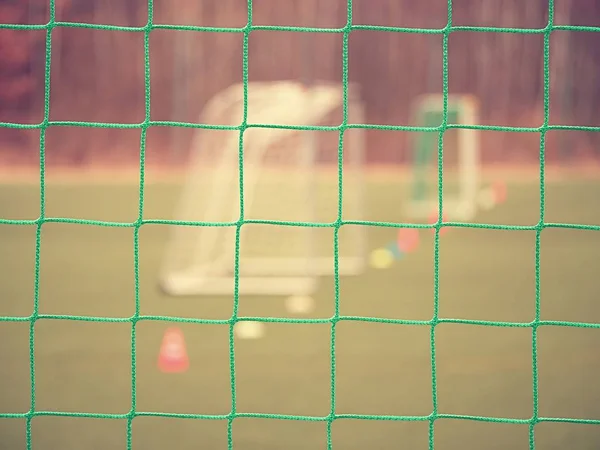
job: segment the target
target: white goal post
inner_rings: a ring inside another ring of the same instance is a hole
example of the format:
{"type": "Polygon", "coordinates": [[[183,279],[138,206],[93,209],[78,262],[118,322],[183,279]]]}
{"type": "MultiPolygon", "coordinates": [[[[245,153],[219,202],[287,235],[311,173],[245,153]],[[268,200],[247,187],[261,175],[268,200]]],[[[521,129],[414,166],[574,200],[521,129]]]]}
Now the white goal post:
{"type": "MultiPolygon", "coordinates": [[[[477,198],[480,187],[480,152],[479,131],[472,128],[447,129],[444,138],[444,158],[443,165],[445,176],[450,174],[451,182],[445,182],[444,209],[453,220],[471,220],[477,209],[477,198]],[[453,192],[447,193],[448,185],[453,186],[453,192]]],[[[428,218],[431,213],[437,210],[437,195],[438,163],[437,159],[438,133],[429,133],[419,134],[413,148],[413,183],[409,204],[408,215],[414,219],[428,218]]],[[[470,95],[449,95],[447,109],[448,124],[474,125],[479,123],[478,116],[479,109],[477,99],[470,95]]],[[[417,126],[436,127],[442,123],[443,109],[443,96],[436,94],[428,94],[418,98],[414,105],[413,114],[417,126]]]]}
{"type": "MultiPolygon", "coordinates": [[[[309,295],[317,288],[319,276],[332,276],[334,271],[334,223],[338,217],[338,153],[340,131],[301,130],[284,126],[300,127],[326,125],[338,126],[342,121],[342,85],[319,83],[309,86],[293,81],[248,83],[247,123],[249,127],[244,132],[240,143],[240,131],[203,129],[197,131],[192,143],[188,172],[175,213],[175,220],[189,222],[236,223],[240,218],[240,200],[243,192],[244,220],[273,221],[277,223],[244,223],[241,227],[239,247],[239,293],[249,295],[309,295]],[[243,150],[243,190],[240,186],[240,145],[243,150]]],[[[234,272],[236,248],[236,226],[172,225],[160,276],[161,288],[170,295],[227,295],[234,293],[234,272]]],[[[362,220],[364,131],[353,128],[345,130],[343,138],[343,219],[362,220]]],[[[200,122],[212,125],[238,125],[242,123],[244,104],[243,85],[234,85],[218,94],[207,103],[200,122]]],[[[339,275],[361,274],[366,264],[365,226],[341,226],[339,233],[339,275]]],[[[348,107],[350,123],[363,123],[362,107],[355,86],[349,86],[348,107]]]]}

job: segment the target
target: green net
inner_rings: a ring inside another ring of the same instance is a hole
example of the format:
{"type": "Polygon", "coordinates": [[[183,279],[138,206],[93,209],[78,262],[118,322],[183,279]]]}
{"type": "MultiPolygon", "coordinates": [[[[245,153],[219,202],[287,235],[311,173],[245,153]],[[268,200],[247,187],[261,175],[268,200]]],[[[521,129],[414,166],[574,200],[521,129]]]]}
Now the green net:
{"type": "Polygon", "coordinates": [[[137,416],[153,416],[228,421],[227,436],[229,449],[233,448],[232,424],[237,417],[326,422],[327,448],[333,448],[331,430],[334,420],[351,419],[394,421],[420,421],[429,423],[429,448],[434,450],[435,421],[444,418],[529,425],[529,449],[535,449],[535,425],[544,422],[561,422],[595,424],[600,425],[600,420],[542,417],[538,413],[538,378],[537,343],[539,326],[551,326],[600,328],[600,324],[560,321],[544,321],[540,319],[540,235],[545,228],[560,228],[600,230],[600,226],[565,223],[549,223],[544,220],[545,202],[545,150],[546,136],[549,130],[600,131],[599,127],[549,125],[550,99],[549,61],[550,57],[550,35],[554,30],[600,32],[600,27],[554,25],[554,0],[548,0],[548,25],[541,29],[458,26],[452,25],[452,1],[448,0],[448,20],[445,28],[433,29],[355,25],[352,19],[352,0],[347,0],[347,24],[338,29],[273,26],[254,26],[252,19],[252,0],[248,0],[248,22],[243,28],[220,28],[155,24],[153,20],[153,0],[148,0],[148,21],[145,27],[125,27],[55,21],[55,0],[50,0],[50,18],[48,24],[34,25],[0,24],[0,28],[18,30],[46,30],[44,120],[38,124],[0,123],[1,128],[40,129],[40,214],[37,220],[16,220],[0,219],[0,224],[15,225],[31,225],[36,227],[34,299],[32,314],[27,317],[0,317],[1,322],[29,322],[29,342],[31,389],[31,402],[29,412],[0,414],[0,418],[25,418],[27,450],[32,448],[31,431],[32,420],[37,416],[64,416],[127,420],[127,448],[132,449],[132,423],[137,416]],[[529,226],[514,226],[477,223],[443,222],[443,167],[438,163],[438,221],[433,224],[412,224],[345,220],[342,216],[343,192],[342,186],[343,174],[344,133],[351,128],[366,128],[437,134],[437,161],[442,161],[444,132],[450,129],[463,128],[539,134],[540,182],[539,223],[529,226]],[[243,171],[244,132],[251,127],[282,127],[276,124],[252,124],[247,122],[248,70],[248,44],[251,31],[270,30],[307,33],[338,33],[343,35],[342,63],[343,103],[343,122],[337,127],[288,127],[295,130],[339,131],[338,160],[338,219],[332,223],[299,223],[245,219],[243,171]],[[448,124],[448,40],[451,33],[456,32],[539,34],[544,35],[544,120],[540,127],[513,127],[448,124]],[[535,231],[535,319],[527,323],[501,322],[444,318],[439,316],[439,235],[442,227],[469,227],[493,229],[535,231]],[[348,42],[351,32],[358,29],[394,33],[440,34],[443,39],[443,112],[441,125],[434,127],[390,126],[348,123],[348,42]],[[232,130],[239,132],[239,150],[240,204],[239,219],[232,223],[201,223],[144,219],[145,158],[147,132],[150,127],[181,127],[232,130]],[[323,417],[249,413],[238,412],[236,405],[236,382],[234,336],[234,325],[241,321],[253,321],[291,323],[329,323],[331,327],[330,353],[331,361],[331,406],[329,414],[323,417]],[[240,233],[243,226],[249,223],[314,227],[329,227],[334,229],[334,247],[335,311],[332,317],[325,319],[299,319],[268,317],[238,317],[240,233]],[[153,224],[236,227],[233,312],[228,320],[191,319],[166,316],[140,315],[139,262],[139,231],[144,224],[153,224]],[[52,31],[58,27],[73,27],[144,33],[145,89],[145,120],[135,124],[50,121],[50,76],[52,31]],[[43,411],[36,408],[35,347],[35,323],[43,319],[131,323],[131,410],[125,414],[107,414],[43,411]],[[395,416],[340,414],[336,413],[336,325],[341,321],[361,321],[423,326],[430,328],[432,412],[425,416],[395,416]],[[45,145],[47,128],[60,126],[139,129],[141,133],[140,148],[139,205],[137,221],[131,223],[85,220],[70,218],[48,217],[45,211],[45,145]],[[468,324],[484,326],[531,328],[533,413],[530,419],[520,419],[444,414],[438,412],[436,364],[436,325],[442,323],[468,324]],[[339,230],[344,225],[379,227],[434,228],[434,316],[428,321],[384,319],[372,317],[345,316],[340,314],[339,275],[339,230]],[[41,231],[45,223],[71,223],[107,227],[128,227],[134,230],[135,313],[131,317],[113,318],[42,314],[38,313],[41,231]],[[185,30],[208,33],[243,33],[243,49],[244,117],[239,127],[150,120],[150,33],[157,29],[185,30]],[[226,415],[196,415],[140,411],[137,406],[136,379],[136,326],[141,321],[158,321],[229,325],[229,346],[231,397],[231,412],[226,415]]]}

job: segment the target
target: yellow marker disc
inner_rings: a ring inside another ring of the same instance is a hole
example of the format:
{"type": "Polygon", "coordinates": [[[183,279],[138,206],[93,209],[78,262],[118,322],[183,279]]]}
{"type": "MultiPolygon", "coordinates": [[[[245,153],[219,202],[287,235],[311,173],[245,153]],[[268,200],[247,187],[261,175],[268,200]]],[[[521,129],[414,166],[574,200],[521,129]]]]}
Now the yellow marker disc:
{"type": "Polygon", "coordinates": [[[378,269],[384,269],[390,267],[394,261],[394,256],[390,250],[383,248],[377,249],[372,252],[370,256],[369,260],[371,267],[378,269]]]}

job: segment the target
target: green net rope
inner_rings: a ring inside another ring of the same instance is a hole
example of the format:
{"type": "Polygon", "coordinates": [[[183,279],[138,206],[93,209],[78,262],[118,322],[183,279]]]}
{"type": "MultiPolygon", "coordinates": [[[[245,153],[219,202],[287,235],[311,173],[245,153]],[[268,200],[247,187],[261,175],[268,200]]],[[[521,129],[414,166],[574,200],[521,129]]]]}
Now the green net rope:
{"type": "Polygon", "coordinates": [[[550,34],[556,30],[579,32],[600,32],[600,27],[554,25],[554,0],[548,0],[548,25],[541,29],[462,26],[452,26],[452,1],[448,0],[448,19],[445,28],[435,29],[355,25],[352,19],[352,0],[347,0],[347,24],[342,28],[322,28],[252,25],[252,0],[248,0],[248,22],[243,28],[206,27],[155,24],[153,20],[153,0],[148,0],[148,21],[145,27],[128,27],[55,21],[55,0],[50,0],[50,15],[48,24],[34,25],[0,24],[0,29],[46,30],[44,120],[38,124],[0,123],[1,128],[40,129],[40,217],[35,220],[18,220],[0,219],[0,225],[36,225],[34,296],[32,315],[25,317],[0,317],[0,322],[29,322],[31,404],[28,413],[0,413],[0,418],[20,418],[26,420],[26,441],[28,450],[32,449],[31,424],[35,416],[83,417],[127,420],[127,450],[132,449],[132,422],[136,417],[149,416],[217,420],[227,420],[228,450],[233,448],[232,423],[238,417],[327,422],[327,449],[333,448],[331,430],[334,420],[352,419],[398,421],[424,421],[429,423],[429,449],[434,450],[435,420],[446,418],[529,425],[529,448],[535,449],[535,425],[542,422],[558,422],[600,424],[600,420],[542,417],[538,416],[538,386],[537,339],[539,326],[555,326],[589,328],[600,328],[600,324],[560,321],[544,321],[540,319],[540,236],[544,228],[584,229],[600,231],[600,226],[566,223],[544,222],[545,200],[545,143],[548,130],[573,130],[599,132],[600,127],[549,125],[550,99],[550,34]],[[534,133],[540,134],[540,219],[536,225],[518,226],[477,223],[443,222],[443,167],[438,163],[438,222],[433,224],[414,224],[344,220],[342,216],[343,142],[345,131],[352,128],[375,129],[438,133],[438,161],[442,161],[444,131],[455,128],[509,132],[534,133]],[[544,119],[541,127],[516,127],[451,124],[447,122],[448,96],[448,37],[454,31],[491,33],[542,34],[544,38],[544,119]],[[342,61],[343,105],[343,122],[337,127],[298,127],[273,124],[251,124],[247,122],[248,66],[248,43],[253,30],[265,30],[312,33],[338,33],[343,35],[342,61]],[[524,323],[439,318],[439,230],[446,226],[512,230],[532,230],[536,232],[535,255],[535,317],[532,322],[524,323]],[[438,127],[423,127],[357,124],[348,123],[348,42],[351,31],[360,29],[399,33],[439,34],[443,36],[443,121],[438,127]],[[331,323],[331,412],[325,417],[250,413],[237,412],[235,358],[233,326],[239,321],[254,321],[288,323],[331,323]],[[239,131],[240,219],[230,223],[194,222],[143,219],[147,128],[160,126],[234,130],[239,131]],[[329,227],[334,229],[335,313],[330,319],[298,319],[267,317],[238,317],[240,234],[242,226],[250,223],[312,227],[329,227]],[[236,227],[233,313],[229,320],[214,320],[140,314],[139,271],[139,230],[145,224],[156,224],[236,227]],[[111,414],[47,411],[36,410],[35,379],[35,323],[39,320],[70,320],[94,322],[131,322],[131,410],[124,414],[111,414]],[[432,411],[428,416],[386,416],[336,413],[336,324],[340,321],[358,321],[426,326],[430,328],[432,411]],[[45,211],[45,131],[52,126],[65,126],[132,129],[141,129],[138,219],[130,223],[47,217],[45,211]],[[144,33],[145,117],[144,122],[131,124],[66,121],[50,121],[50,76],[52,31],[58,27],[72,27],[144,33]],[[445,414],[438,413],[435,339],[436,325],[442,323],[470,324],[484,326],[530,328],[532,332],[532,367],[533,413],[531,419],[521,419],[445,414]],[[244,208],[243,169],[244,131],[253,128],[280,128],[339,132],[338,159],[338,219],[332,223],[309,223],[245,219],[244,208]],[[430,228],[435,229],[434,260],[434,315],[429,321],[423,321],[340,315],[339,284],[339,230],[344,224],[381,227],[430,228]],[[115,318],[39,314],[39,284],[41,232],[43,224],[54,222],[109,227],[128,227],[134,229],[135,314],[131,317],[115,318]],[[229,126],[150,120],[150,32],[161,29],[243,34],[243,62],[244,103],[243,122],[238,126],[229,126]],[[139,411],[136,405],[136,325],[141,321],[159,321],[229,325],[231,396],[231,412],[226,415],[183,414],[139,411]]]}

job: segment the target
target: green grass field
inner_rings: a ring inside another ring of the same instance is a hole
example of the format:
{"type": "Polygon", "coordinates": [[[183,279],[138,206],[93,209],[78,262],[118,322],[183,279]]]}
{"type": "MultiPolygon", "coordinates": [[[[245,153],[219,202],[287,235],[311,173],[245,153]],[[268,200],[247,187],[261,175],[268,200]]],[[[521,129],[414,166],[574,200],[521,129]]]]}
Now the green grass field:
{"type": "MultiPolygon", "coordinates": [[[[127,414],[132,407],[131,324],[42,319],[35,323],[35,411],[127,414]]],[[[528,419],[533,415],[532,328],[441,323],[435,327],[438,414],[528,419]]],[[[336,414],[428,416],[432,411],[430,327],[341,320],[336,327],[336,414]]],[[[456,228],[441,237],[439,256],[439,317],[490,321],[531,322],[535,313],[535,232],[456,228]]],[[[134,229],[48,223],[43,225],[40,256],[39,314],[130,317],[134,314],[134,229]]],[[[330,324],[267,324],[265,336],[256,340],[236,340],[237,412],[326,417],[331,407],[330,324]]],[[[182,324],[190,360],[190,371],[177,375],[161,373],[156,366],[160,343],[168,323],[142,320],[137,324],[136,411],[226,416],[231,409],[228,325],[182,324]]],[[[600,329],[542,325],[538,334],[539,417],[599,419],[600,329]]],[[[600,323],[600,232],[549,228],[541,234],[541,320],[600,323]]],[[[340,279],[340,314],[427,321],[433,316],[434,290],[433,235],[423,229],[420,248],[384,270],[369,269],[363,276],[340,279]]],[[[227,320],[232,312],[232,298],[169,298],[157,290],[157,278],[168,227],[144,224],[140,232],[140,314],[227,320]]],[[[46,216],[133,222],[137,216],[138,192],[136,184],[56,183],[48,179],[46,216]]],[[[28,317],[33,311],[35,244],[35,226],[0,225],[0,316],[28,317]]],[[[32,419],[32,449],[126,449],[126,420],[46,415],[32,419]]],[[[139,416],[133,420],[133,449],[227,449],[227,421],[139,416]]],[[[237,417],[232,425],[235,450],[326,449],[326,422],[237,417]]],[[[334,449],[428,449],[428,421],[358,420],[346,418],[333,422],[332,435],[334,449]]],[[[31,409],[29,322],[0,322],[0,413],[25,413],[31,409]]],[[[445,418],[435,421],[435,450],[529,449],[528,425],[445,418]]],[[[547,183],[545,221],[600,225],[600,182],[575,180],[547,183]]],[[[476,217],[475,222],[534,226],[539,220],[539,187],[535,178],[528,182],[510,183],[506,203],[476,217]]],[[[597,449],[600,444],[600,424],[542,422],[535,426],[535,449],[597,449]]],[[[402,221],[403,186],[385,179],[367,185],[367,220],[402,221]]],[[[0,217],[6,219],[36,219],[39,213],[39,188],[34,184],[4,184],[0,186],[0,217]]],[[[167,183],[150,183],[146,190],[145,218],[170,218],[178,187],[167,183]]],[[[290,317],[281,298],[241,297],[239,307],[240,316],[290,317]]],[[[0,450],[25,449],[25,418],[1,418],[0,450]]],[[[334,307],[334,281],[325,277],[316,296],[316,308],[308,317],[330,318],[334,307]]],[[[395,229],[371,227],[367,229],[370,250],[394,241],[395,229]]]]}

